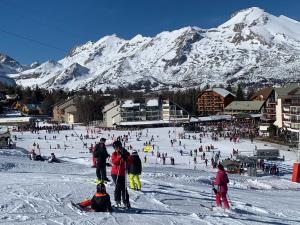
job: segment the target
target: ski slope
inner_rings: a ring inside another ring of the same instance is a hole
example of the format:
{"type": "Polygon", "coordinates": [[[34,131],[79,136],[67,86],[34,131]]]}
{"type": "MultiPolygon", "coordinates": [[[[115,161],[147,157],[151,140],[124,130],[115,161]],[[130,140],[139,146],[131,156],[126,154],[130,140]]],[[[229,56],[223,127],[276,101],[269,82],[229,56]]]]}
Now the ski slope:
{"type": "MultiPolygon", "coordinates": [[[[159,225],[164,224],[300,224],[299,200],[300,196],[300,184],[290,182],[291,173],[278,177],[269,176],[251,177],[230,174],[229,195],[230,204],[234,210],[230,212],[219,210],[210,211],[206,207],[215,206],[212,196],[210,184],[211,180],[215,175],[216,170],[205,166],[199,155],[196,165],[188,153],[200,146],[199,140],[185,139],[180,141],[187,146],[182,157],[179,152],[180,147],[176,141],[173,148],[167,131],[171,131],[171,138],[177,137],[182,128],[164,128],[156,128],[144,130],[141,141],[137,141],[134,130],[128,144],[132,145],[134,149],[141,150],[144,142],[149,141],[153,134],[156,153],[158,145],[159,151],[175,158],[175,166],[171,166],[168,157],[164,166],[160,160],[155,163],[155,157],[147,152],[147,161],[144,165],[142,177],[142,192],[138,192],[129,190],[130,200],[132,207],[139,210],[119,211],[108,213],[83,212],[71,206],[70,201],[77,202],[81,201],[92,196],[95,190],[95,186],[92,182],[95,178],[95,169],[91,168],[91,155],[76,134],[86,135],[87,131],[85,127],[77,126],[73,138],[71,134],[75,131],[62,131],[58,134],[49,134],[41,130],[39,134],[11,132],[17,136],[17,149],[10,150],[6,149],[0,150],[0,224],[13,224],[47,225],[62,224],[106,224],[110,225],[127,224],[155,224],[159,225]],[[32,161],[27,158],[27,149],[31,150],[34,142],[40,146],[42,155],[48,156],[52,151],[64,162],[59,164],[51,164],[46,162],[32,161]],[[59,143],[62,149],[54,149],[59,143]],[[57,140],[52,140],[53,135],[57,136],[57,140]]],[[[227,140],[212,141],[210,137],[206,137],[202,139],[202,146],[213,144],[221,153],[222,158],[228,157],[233,148],[249,153],[254,150],[255,145],[259,148],[271,148],[263,143],[256,142],[252,144],[247,140],[241,140],[237,145],[227,140]]],[[[295,153],[282,150],[287,160],[283,165],[289,169],[296,158],[295,153]]],[[[90,135],[97,139],[87,139],[88,146],[103,137],[109,138],[107,131],[101,131],[99,135],[98,131],[90,135]]],[[[111,131],[109,137],[127,134],[127,131],[111,131]]],[[[111,196],[112,203],[114,204],[113,196],[114,184],[109,184],[107,189],[111,196]]],[[[145,154],[140,152],[140,156],[143,162],[145,154]]],[[[108,146],[108,152],[113,152],[112,148],[108,146]]],[[[209,160],[211,153],[206,153],[209,160]]]]}

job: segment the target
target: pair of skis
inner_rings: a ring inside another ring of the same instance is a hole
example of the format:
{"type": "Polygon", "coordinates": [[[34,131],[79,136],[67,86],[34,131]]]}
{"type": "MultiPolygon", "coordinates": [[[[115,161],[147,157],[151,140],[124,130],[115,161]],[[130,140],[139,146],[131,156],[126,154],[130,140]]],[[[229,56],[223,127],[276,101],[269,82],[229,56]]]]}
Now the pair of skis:
{"type": "MultiPolygon", "coordinates": [[[[76,208],[76,212],[79,214],[84,214],[86,212],[94,212],[94,210],[89,207],[82,207],[78,204],[73,202],[74,201],[70,201],[71,207],[71,208],[74,212],[76,208]]],[[[141,213],[142,211],[142,210],[129,207],[129,208],[123,206],[117,205],[113,206],[112,205],[113,210],[112,212],[127,212],[141,213]]]]}

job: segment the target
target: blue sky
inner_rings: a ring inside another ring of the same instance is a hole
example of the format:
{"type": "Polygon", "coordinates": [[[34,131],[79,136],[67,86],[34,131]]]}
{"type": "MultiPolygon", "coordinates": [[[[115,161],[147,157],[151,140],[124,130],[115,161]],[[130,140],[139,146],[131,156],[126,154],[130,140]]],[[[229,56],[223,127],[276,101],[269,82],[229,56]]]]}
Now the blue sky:
{"type": "Polygon", "coordinates": [[[76,45],[82,44],[90,40],[97,40],[106,35],[115,34],[126,39],[131,38],[137,34],[141,34],[145,36],[153,36],[165,30],[172,30],[187,26],[197,26],[203,28],[209,28],[217,26],[229,19],[231,14],[236,11],[245,8],[256,6],[262,8],[266,11],[275,15],[284,15],[300,21],[300,0],[0,0],[0,52],[5,53],[22,63],[30,63],[34,61],[38,61],[42,62],[51,59],[57,60],[62,58],[70,49],[76,45]],[[33,39],[43,44],[22,39],[22,38],[33,39]],[[44,44],[51,46],[47,48],[44,44]]]}

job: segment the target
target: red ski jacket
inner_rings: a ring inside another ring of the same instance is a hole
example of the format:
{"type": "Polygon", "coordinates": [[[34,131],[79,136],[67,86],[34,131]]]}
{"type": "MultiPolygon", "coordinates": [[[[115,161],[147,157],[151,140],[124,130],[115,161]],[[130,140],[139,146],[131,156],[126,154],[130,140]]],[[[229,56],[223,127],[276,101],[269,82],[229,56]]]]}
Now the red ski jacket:
{"type": "Polygon", "coordinates": [[[130,166],[131,164],[131,157],[129,153],[129,152],[125,151],[127,152],[124,153],[127,159],[128,160],[124,160],[121,156],[121,155],[116,152],[113,152],[111,158],[112,162],[112,166],[111,175],[124,176],[125,176],[126,172],[126,167],[130,166]]]}
{"type": "Polygon", "coordinates": [[[213,183],[213,184],[218,186],[219,187],[218,192],[227,192],[228,190],[227,184],[229,183],[229,180],[227,175],[225,171],[219,170],[218,171],[216,177],[216,178],[213,183]]]}

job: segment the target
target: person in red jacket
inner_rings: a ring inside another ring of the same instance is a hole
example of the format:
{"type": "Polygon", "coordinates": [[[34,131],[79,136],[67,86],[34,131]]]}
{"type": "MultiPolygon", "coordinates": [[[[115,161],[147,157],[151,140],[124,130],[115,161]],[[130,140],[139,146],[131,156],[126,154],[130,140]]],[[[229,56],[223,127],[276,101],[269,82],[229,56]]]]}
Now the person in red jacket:
{"type": "Polygon", "coordinates": [[[228,189],[227,185],[229,182],[228,176],[227,175],[224,169],[223,165],[219,164],[218,167],[218,171],[215,179],[212,184],[217,186],[216,191],[216,205],[219,207],[221,207],[221,198],[225,209],[229,209],[229,206],[227,198],[227,193],[228,189]]]}
{"type": "Polygon", "coordinates": [[[126,208],[130,208],[130,205],[128,192],[126,186],[126,170],[131,163],[131,157],[128,151],[122,147],[122,143],[118,140],[113,143],[113,147],[115,150],[112,154],[111,158],[112,162],[112,166],[111,175],[113,180],[115,184],[114,198],[117,206],[121,206],[121,197],[123,203],[126,208]]]}

